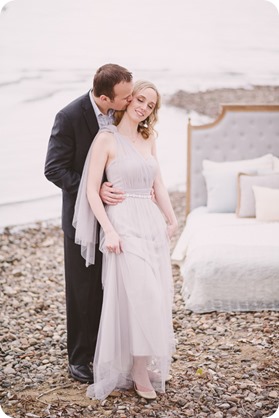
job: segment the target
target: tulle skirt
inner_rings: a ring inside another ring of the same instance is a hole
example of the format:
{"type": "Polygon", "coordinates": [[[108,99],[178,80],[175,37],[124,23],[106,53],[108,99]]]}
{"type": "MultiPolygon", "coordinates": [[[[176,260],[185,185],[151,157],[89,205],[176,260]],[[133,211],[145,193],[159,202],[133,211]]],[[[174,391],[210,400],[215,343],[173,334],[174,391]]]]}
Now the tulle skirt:
{"type": "Polygon", "coordinates": [[[88,387],[87,396],[98,399],[105,399],[114,389],[128,389],[133,386],[133,381],[138,385],[143,384],[133,373],[133,366],[136,358],[145,362],[150,373],[152,384],[155,390],[163,393],[165,389],[165,380],[169,372],[172,354],[174,350],[174,337],[172,323],[172,312],[173,288],[169,244],[166,232],[166,223],[156,204],[149,199],[127,199],[120,205],[107,207],[107,213],[121,239],[122,251],[120,255],[109,253],[103,248],[103,234],[101,233],[100,247],[103,252],[103,269],[102,276],[104,291],[103,305],[95,355],[93,363],[94,379],[94,384],[88,387]]]}

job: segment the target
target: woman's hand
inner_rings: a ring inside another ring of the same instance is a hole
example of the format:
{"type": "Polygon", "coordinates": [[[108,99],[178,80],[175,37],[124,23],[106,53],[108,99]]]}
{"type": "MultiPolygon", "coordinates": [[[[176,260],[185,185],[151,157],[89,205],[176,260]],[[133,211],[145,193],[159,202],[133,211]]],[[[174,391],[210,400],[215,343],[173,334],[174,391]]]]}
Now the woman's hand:
{"type": "Polygon", "coordinates": [[[170,240],[174,235],[177,230],[178,226],[178,225],[177,221],[174,222],[167,225],[167,233],[170,240]]]}
{"type": "Polygon", "coordinates": [[[108,252],[112,253],[119,254],[122,252],[120,239],[118,235],[114,230],[111,230],[105,233],[105,240],[104,245],[108,252]]]}
{"type": "Polygon", "coordinates": [[[125,195],[123,191],[115,188],[114,189],[112,183],[108,182],[104,182],[101,187],[99,194],[101,199],[105,204],[110,205],[116,205],[121,202],[125,199],[125,195]]]}

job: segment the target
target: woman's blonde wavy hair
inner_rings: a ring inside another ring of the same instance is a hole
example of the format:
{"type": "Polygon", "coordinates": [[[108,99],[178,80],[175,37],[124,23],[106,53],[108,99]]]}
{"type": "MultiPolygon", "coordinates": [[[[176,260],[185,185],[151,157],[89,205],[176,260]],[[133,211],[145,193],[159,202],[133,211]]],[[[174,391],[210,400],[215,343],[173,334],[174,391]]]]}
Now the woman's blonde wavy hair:
{"type": "MultiPolygon", "coordinates": [[[[149,88],[153,89],[157,95],[157,101],[152,112],[147,119],[146,119],[138,125],[138,131],[144,139],[148,139],[152,135],[157,135],[157,133],[154,128],[154,127],[158,120],[158,111],[161,105],[161,97],[155,85],[152,82],[140,80],[135,82],[133,91],[132,95],[135,96],[139,92],[144,89],[149,88]]],[[[114,114],[115,122],[116,127],[120,122],[124,113],[123,111],[116,111],[114,114]]]]}

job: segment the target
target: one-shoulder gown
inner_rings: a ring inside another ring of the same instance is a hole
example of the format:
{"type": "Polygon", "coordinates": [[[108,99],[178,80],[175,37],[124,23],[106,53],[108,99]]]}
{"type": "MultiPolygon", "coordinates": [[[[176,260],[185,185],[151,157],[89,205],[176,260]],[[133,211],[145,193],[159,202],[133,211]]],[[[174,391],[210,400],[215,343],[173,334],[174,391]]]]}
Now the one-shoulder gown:
{"type": "Polygon", "coordinates": [[[163,214],[155,202],[149,197],[158,168],[157,160],[152,156],[145,158],[135,147],[133,143],[119,133],[116,126],[111,125],[99,131],[108,131],[113,133],[116,142],[117,156],[106,169],[107,179],[116,187],[126,192],[125,201],[114,206],[106,206],[106,212],[121,240],[122,251],[119,255],[107,252],[104,248],[104,233],[100,232],[100,248],[103,253],[102,281],[104,290],[104,297],[96,349],[93,363],[94,383],[87,388],[87,397],[103,399],[116,389],[127,389],[133,386],[132,366],[134,357],[145,357],[152,375],[151,380],[155,390],[161,392],[165,391],[165,380],[168,374],[175,344],[172,322],[173,283],[171,267],[169,242],[166,223],[163,214]]]}

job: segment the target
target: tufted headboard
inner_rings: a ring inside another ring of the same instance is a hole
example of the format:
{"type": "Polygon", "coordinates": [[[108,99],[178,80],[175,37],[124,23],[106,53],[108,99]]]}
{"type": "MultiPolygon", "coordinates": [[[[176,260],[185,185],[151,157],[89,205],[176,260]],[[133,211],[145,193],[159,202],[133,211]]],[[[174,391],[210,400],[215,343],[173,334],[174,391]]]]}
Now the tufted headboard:
{"type": "Polygon", "coordinates": [[[200,126],[192,126],[189,118],[188,127],[187,160],[187,177],[186,181],[187,185],[186,198],[186,216],[192,210],[199,206],[206,206],[207,193],[206,192],[205,182],[202,173],[202,161],[205,159],[216,161],[229,161],[245,159],[257,158],[269,153],[279,157],[279,105],[231,105],[222,105],[221,115],[212,123],[200,126]]]}

